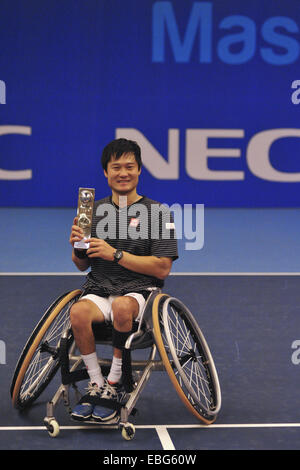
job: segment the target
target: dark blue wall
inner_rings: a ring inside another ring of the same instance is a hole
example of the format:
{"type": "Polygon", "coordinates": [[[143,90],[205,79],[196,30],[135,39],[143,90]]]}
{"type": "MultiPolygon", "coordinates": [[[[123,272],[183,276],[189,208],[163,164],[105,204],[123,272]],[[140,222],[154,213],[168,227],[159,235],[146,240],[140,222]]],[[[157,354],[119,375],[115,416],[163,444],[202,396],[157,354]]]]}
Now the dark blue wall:
{"type": "Polygon", "coordinates": [[[97,199],[108,192],[100,164],[101,151],[104,145],[117,136],[125,135],[138,140],[142,147],[145,165],[140,182],[139,192],[166,203],[203,203],[207,206],[255,207],[300,205],[300,68],[300,5],[297,0],[205,1],[177,0],[168,1],[136,0],[46,0],[40,1],[2,0],[0,6],[0,196],[1,206],[76,206],[78,186],[95,187],[97,199]]]}

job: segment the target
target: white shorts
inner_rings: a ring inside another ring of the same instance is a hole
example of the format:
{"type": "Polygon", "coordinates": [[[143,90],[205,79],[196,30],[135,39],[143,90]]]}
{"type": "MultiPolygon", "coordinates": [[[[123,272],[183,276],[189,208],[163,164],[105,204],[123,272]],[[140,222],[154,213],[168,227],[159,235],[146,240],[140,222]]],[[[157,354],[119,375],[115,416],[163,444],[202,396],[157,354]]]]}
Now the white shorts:
{"type": "MultiPolygon", "coordinates": [[[[113,322],[113,314],[111,306],[114,299],[119,297],[111,295],[108,297],[103,297],[93,294],[88,294],[80,298],[80,300],[86,300],[84,299],[90,300],[96,304],[103,314],[106,322],[113,322]]],[[[136,299],[139,305],[139,310],[138,315],[135,319],[135,321],[139,321],[141,315],[146,301],[143,295],[139,293],[128,293],[123,296],[130,296],[136,299]]]]}

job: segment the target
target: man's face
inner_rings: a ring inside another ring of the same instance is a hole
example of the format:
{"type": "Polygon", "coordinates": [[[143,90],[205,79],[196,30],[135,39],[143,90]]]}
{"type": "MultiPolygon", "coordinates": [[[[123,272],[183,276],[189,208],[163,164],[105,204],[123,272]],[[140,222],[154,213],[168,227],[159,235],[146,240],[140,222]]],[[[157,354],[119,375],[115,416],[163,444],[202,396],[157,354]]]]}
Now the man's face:
{"type": "Polygon", "coordinates": [[[139,176],[141,172],[141,169],[139,169],[133,153],[124,154],[117,160],[112,156],[107,166],[107,171],[104,170],[104,173],[108,180],[108,184],[112,190],[119,194],[127,194],[137,187],[139,176]]]}

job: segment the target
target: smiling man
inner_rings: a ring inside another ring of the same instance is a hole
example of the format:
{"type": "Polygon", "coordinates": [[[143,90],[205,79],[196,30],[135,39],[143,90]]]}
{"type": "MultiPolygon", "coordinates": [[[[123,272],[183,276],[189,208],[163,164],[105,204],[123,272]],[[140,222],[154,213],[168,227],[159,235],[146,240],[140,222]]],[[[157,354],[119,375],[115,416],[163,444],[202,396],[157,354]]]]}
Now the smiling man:
{"type": "Polygon", "coordinates": [[[84,420],[92,418],[97,421],[107,421],[117,414],[116,408],[112,404],[112,400],[120,400],[125,388],[126,392],[133,390],[125,367],[124,352],[125,343],[132,331],[134,321],[139,321],[145,302],[153,287],[162,287],[171,269],[173,260],[178,258],[174,225],[167,207],[136,192],[142,167],[141,150],[137,143],[126,139],[115,139],[104,148],[101,160],[104,173],[112,194],[95,203],[92,231],[92,235],[89,241],[89,249],[85,251],[74,249],[74,244],[84,237],[75,217],[71,231],[70,242],[73,247],[72,260],[81,272],[91,267],[84,285],[84,294],[79,301],[72,306],[70,316],[75,340],[87,369],[90,379],[87,393],[73,409],[72,418],[79,420],[84,420]],[[93,323],[104,324],[111,321],[113,328],[113,356],[111,368],[107,378],[103,377],[98,361],[92,327],[93,323]],[[116,229],[107,231],[105,237],[99,237],[99,225],[109,213],[108,224],[116,229]],[[135,236],[130,236],[133,226],[135,236]],[[153,212],[154,205],[160,209],[153,212]]]}

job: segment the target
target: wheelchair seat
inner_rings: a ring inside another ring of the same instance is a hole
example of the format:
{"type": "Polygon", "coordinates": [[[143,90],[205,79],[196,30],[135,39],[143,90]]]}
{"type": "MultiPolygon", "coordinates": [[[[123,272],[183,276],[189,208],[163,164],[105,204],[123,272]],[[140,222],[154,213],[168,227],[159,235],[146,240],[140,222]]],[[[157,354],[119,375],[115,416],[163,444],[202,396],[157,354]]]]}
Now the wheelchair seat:
{"type": "MultiPolygon", "coordinates": [[[[127,347],[133,350],[150,348],[153,344],[153,336],[152,331],[148,329],[144,324],[140,326],[139,322],[133,322],[132,335],[128,338],[131,346],[127,347]]],[[[112,333],[113,329],[112,324],[108,324],[94,323],[92,326],[96,344],[105,344],[109,345],[112,344],[112,333]]]]}

